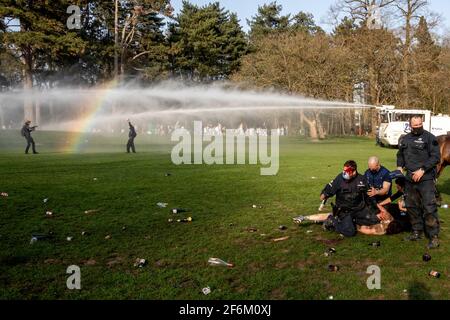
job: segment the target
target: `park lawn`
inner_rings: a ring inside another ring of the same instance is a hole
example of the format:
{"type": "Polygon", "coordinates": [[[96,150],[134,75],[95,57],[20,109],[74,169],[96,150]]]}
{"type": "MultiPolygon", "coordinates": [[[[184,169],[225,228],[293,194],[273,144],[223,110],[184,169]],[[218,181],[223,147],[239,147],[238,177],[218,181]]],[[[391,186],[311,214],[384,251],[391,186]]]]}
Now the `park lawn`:
{"type": "MultiPolygon", "coordinates": [[[[330,295],[337,299],[450,299],[450,251],[447,210],[440,209],[442,221],[441,248],[431,252],[432,260],[426,263],[421,260],[427,242],[407,243],[401,240],[405,235],[373,237],[359,235],[351,239],[342,239],[336,234],[324,232],[320,225],[297,226],[291,222],[293,216],[317,213],[319,195],[324,185],[339,173],[345,160],[355,159],[364,170],[368,156],[378,155],[387,168],[394,169],[396,150],[376,147],[373,140],[362,138],[335,138],[315,143],[296,138],[281,138],[280,168],[277,176],[260,176],[260,165],[186,165],[176,166],[171,162],[170,153],[173,144],[167,139],[138,136],[136,143],[139,154],[124,153],[125,136],[87,136],[81,153],[63,153],[58,151],[67,140],[67,133],[36,132],[39,155],[23,155],[24,140],[14,131],[0,131],[0,192],[7,192],[9,197],[0,197],[0,299],[327,299],[330,295]],[[66,268],[77,264],[81,269],[81,290],[68,290],[66,268]],[[381,290],[368,290],[366,268],[377,264],[381,269],[381,290]],[[235,264],[235,268],[213,267],[207,263],[209,257],[218,257],[235,264]],[[30,244],[31,234],[51,232],[55,238],[30,244]],[[172,207],[190,208],[193,212],[174,215],[169,212],[172,207]],[[193,217],[192,223],[168,223],[169,218],[184,218],[193,217]],[[149,263],[143,268],[133,267],[136,258],[144,258],[149,263]],[[338,251],[331,258],[323,255],[328,246],[338,251]],[[431,269],[439,271],[442,278],[437,279],[427,276],[431,269]],[[328,271],[328,264],[340,265],[340,271],[333,273],[328,271]],[[211,294],[203,296],[202,287],[211,287],[211,294]],[[170,203],[167,208],[158,208],[157,201],[170,203]],[[275,242],[270,240],[289,235],[289,240],[275,242]],[[368,244],[381,239],[381,247],[373,247],[368,244]],[[50,209],[54,214],[50,219],[44,215],[50,209]],[[279,231],[279,225],[287,225],[287,231],[279,231]],[[91,214],[84,214],[85,210],[99,210],[91,214]],[[248,227],[256,228],[257,232],[247,232],[248,227]],[[81,237],[81,231],[87,231],[89,235],[81,237]],[[65,238],[69,236],[74,237],[70,243],[65,238]]],[[[438,183],[445,204],[450,201],[449,174],[445,173],[438,183]]]]}

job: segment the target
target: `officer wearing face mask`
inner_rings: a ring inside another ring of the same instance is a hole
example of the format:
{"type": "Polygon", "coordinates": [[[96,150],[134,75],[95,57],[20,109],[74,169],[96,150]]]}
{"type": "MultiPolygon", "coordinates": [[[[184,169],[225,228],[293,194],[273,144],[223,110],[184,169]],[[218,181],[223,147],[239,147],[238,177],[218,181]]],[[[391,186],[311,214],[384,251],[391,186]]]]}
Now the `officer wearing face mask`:
{"type": "Polygon", "coordinates": [[[322,201],[332,197],[336,195],[336,204],[333,208],[333,217],[330,217],[324,225],[325,228],[332,229],[341,234],[347,237],[351,237],[355,236],[357,232],[356,225],[368,226],[378,224],[380,221],[377,215],[379,211],[374,205],[369,202],[367,194],[368,188],[366,178],[357,172],[357,165],[355,161],[349,160],[344,165],[343,172],[340,174],[322,190],[321,197],[322,201]]]}
{"type": "Polygon", "coordinates": [[[415,241],[421,239],[424,232],[430,240],[428,244],[428,248],[435,248],[439,247],[439,241],[438,237],[440,229],[440,225],[438,215],[436,197],[436,167],[440,160],[440,152],[439,145],[435,136],[429,132],[423,129],[423,121],[422,116],[417,115],[410,118],[411,133],[406,135],[399,146],[399,150],[397,154],[397,162],[398,170],[406,170],[405,201],[406,207],[410,215],[413,232],[405,240],[415,241]]]}

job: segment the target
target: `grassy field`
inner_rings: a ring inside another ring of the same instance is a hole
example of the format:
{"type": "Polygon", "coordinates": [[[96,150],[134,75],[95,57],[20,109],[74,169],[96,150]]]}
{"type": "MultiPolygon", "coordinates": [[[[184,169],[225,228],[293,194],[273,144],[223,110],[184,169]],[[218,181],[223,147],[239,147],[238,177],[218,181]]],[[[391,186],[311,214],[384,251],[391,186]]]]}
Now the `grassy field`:
{"type": "MultiPolygon", "coordinates": [[[[41,155],[23,155],[24,140],[16,131],[0,131],[0,192],[7,192],[9,197],[0,197],[0,299],[327,299],[330,295],[337,299],[450,299],[450,252],[447,210],[439,209],[442,218],[441,249],[431,252],[432,260],[426,263],[421,260],[427,242],[409,243],[402,241],[404,235],[373,237],[359,235],[351,239],[342,239],[336,234],[324,232],[319,225],[295,226],[291,217],[303,214],[317,213],[319,192],[340,171],[345,160],[355,159],[363,169],[369,156],[378,154],[387,168],[394,168],[396,150],[376,147],[372,140],[352,138],[327,140],[315,144],[296,138],[281,139],[279,172],[277,176],[260,176],[260,166],[238,165],[218,166],[192,165],[176,166],[171,163],[169,141],[139,136],[136,141],[139,154],[131,155],[124,153],[125,137],[93,137],[88,139],[83,154],[58,153],[58,148],[67,138],[65,134],[38,132],[34,135],[41,155]],[[68,290],[66,286],[66,268],[77,264],[81,269],[81,290],[68,290]],[[381,267],[381,290],[368,290],[366,270],[371,264],[381,267]],[[211,267],[207,262],[209,257],[218,257],[234,263],[235,268],[211,267]],[[30,244],[31,234],[51,232],[55,235],[53,239],[30,244]],[[169,212],[172,207],[191,208],[192,213],[175,215],[169,212]],[[192,216],[193,223],[169,223],[167,219],[192,216]],[[134,268],[135,258],[145,258],[149,263],[143,268],[134,268]],[[337,251],[331,258],[323,255],[327,247],[335,247],[337,251]],[[340,265],[341,271],[334,273],[328,272],[328,264],[340,265]],[[441,272],[441,279],[427,276],[431,268],[441,272]],[[274,243],[272,239],[289,235],[289,240],[274,243]],[[212,293],[204,296],[200,290],[208,285],[212,293]],[[156,202],[169,202],[168,208],[158,208],[156,202]],[[368,244],[381,239],[381,247],[372,247],[368,244]],[[50,219],[44,215],[47,209],[55,213],[50,219]],[[284,224],[289,228],[283,232],[277,228],[284,224]],[[84,214],[85,210],[99,210],[91,214],[84,214]],[[256,228],[257,232],[246,231],[249,227],[256,228]],[[74,237],[70,243],[65,238],[69,236],[74,237]],[[82,237],[82,231],[90,234],[82,237]]],[[[446,203],[450,200],[449,172],[440,179],[439,187],[446,203]]]]}

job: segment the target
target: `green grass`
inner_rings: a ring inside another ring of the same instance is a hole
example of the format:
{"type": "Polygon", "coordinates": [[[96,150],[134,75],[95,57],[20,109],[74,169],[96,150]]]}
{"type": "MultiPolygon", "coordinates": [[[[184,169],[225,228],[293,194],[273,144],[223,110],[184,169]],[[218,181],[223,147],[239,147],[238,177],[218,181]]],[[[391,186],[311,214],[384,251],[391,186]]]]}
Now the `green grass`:
{"type": "MultiPolygon", "coordinates": [[[[363,168],[369,156],[378,154],[387,168],[394,168],[396,150],[375,147],[373,141],[366,139],[331,139],[316,144],[295,138],[281,139],[280,168],[277,176],[260,176],[260,166],[238,165],[213,166],[199,165],[174,166],[170,159],[171,143],[167,140],[139,136],[136,141],[139,153],[131,156],[123,152],[126,137],[89,137],[82,154],[57,153],[58,147],[68,139],[65,134],[36,132],[35,137],[41,155],[23,155],[23,138],[14,131],[0,131],[0,191],[10,193],[8,198],[0,198],[0,299],[325,299],[331,295],[336,299],[450,299],[449,269],[450,265],[450,249],[447,222],[448,211],[440,210],[442,221],[442,248],[432,252],[432,261],[428,263],[421,261],[427,242],[409,243],[402,241],[404,235],[373,237],[359,235],[355,238],[342,240],[337,234],[324,232],[319,225],[297,226],[292,223],[292,217],[302,214],[317,213],[319,193],[324,185],[336,176],[345,160],[355,159],[363,168]],[[381,290],[368,290],[366,286],[366,268],[374,264],[380,266],[382,273],[381,290]],[[71,265],[80,265],[82,290],[67,290],[66,285],[66,268],[71,265]],[[179,217],[193,216],[194,221],[188,224],[168,223],[170,207],[190,208],[193,212],[179,217]],[[218,257],[236,264],[234,269],[207,266],[209,257],[218,257]],[[54,232],[54,239],[30,245],[31,233],[54,232]],[[137,257],[148,260],[148,265],[140,270],[132,266],[137,257]],[[327,258],[322,254],[331,245],[338,250],[334,256],[327,258]],[[427,274],[432,268],[442,273],[441,279],[430,278],[427,274]],[[328,264],[338,264],[342,269],[335,274],[327,271],[328,264]],[[375,249],[367,244],[380,239],[383,246],[375,249]],[[271,239],[289,235],[289,240],[273,243],[271,239]],[[213,292],[206,297],[200,290],[208,285],[213,292]],[[156,202],[169,202],[169,208],[159,209],[156,202]],[[96,208],[97,212],[88,216],[83,211],[96,208]],[[46,209],[55,213],[52,218],[45,218],[46,209]],[[256,233],[246,232],[247,227],[258,228],[256,233]],[[278,230],[279,225],[289,226],[287,231],[278,230]],[[82,238],[81,231],[87,231],[91,234],[82,238]],[[67,236],[74,236],[72,243],[65,240],[67,236]],[[251,208],[253,204],[262,205],[260,209],[251,208]],[[42,203],[44,198],[50,198],[47,204],[42,203]]],[[[438,184],[445,201],[450,201],[449,173],[445,173],[438,184]]]]}

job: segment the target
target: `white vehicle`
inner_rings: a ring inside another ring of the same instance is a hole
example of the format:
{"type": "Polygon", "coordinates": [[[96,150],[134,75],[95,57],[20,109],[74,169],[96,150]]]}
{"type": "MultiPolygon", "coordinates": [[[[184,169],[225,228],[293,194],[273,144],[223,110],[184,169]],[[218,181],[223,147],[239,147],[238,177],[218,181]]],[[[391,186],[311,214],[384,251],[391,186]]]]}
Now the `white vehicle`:
{"type": "Polygon", "coordinates": [[[430,132],[436,136],[447,135],[450,131],[450,117],[447,115],[432,115],[431,111],[427,110],[418,110],[396,109],[395,106],[383,106],[378,108],[380,114],[381,122],[378,129],[377,136],[378,141],[384,146],[391,146],[395,147],[398,146],[399,142],[405,135],[411,131],[409,123],[409,118],[413,115],[422,115],[424,120],[424,129],[430,132]]]}

